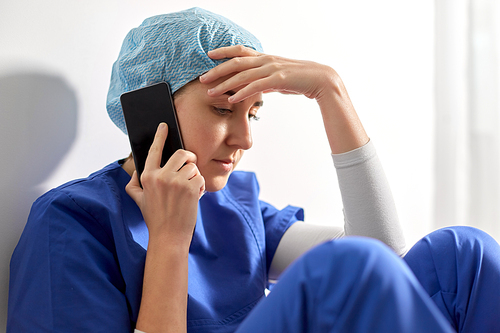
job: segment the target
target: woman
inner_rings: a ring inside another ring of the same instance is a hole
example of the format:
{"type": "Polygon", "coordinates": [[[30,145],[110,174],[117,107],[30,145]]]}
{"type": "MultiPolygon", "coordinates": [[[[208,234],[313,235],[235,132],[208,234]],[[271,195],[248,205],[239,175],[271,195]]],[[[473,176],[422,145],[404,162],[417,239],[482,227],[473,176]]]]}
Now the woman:
{"type": "Polygon", "coordinates": [[[169,129],[160,123],[141,178],[141,189],[131,157],[114,163],[82,180],[73,181],[49,192],[34,203],[25,231],[12,257],[8,331],[92,331],[197,332],[321,332],[325,331],[440,332],[483,329],[496,328],[499,295],[488,289],[499,276],[498,244],[477,230],[459,228],[440,231],[421,241],[405,258],[410,268],[381,242],[358,236],[327,242],[300,256],[314,245],[345,235],[369,236],[387,244],[400,256],[406,250],[392,199],[373,146],[363,128],[337,73],[325,65],[264,55],[256,37],[224,18],[198,8],[151,18],[128,34],[113,70],[107,106],[111,119],[126,133],[119,98],[121,93],[165,80],[171,87],[186,150],[179,150],[160,168],[162,147],[169,129]],[[251,125],[263,103],[262,94],[273,91],[304,95],[318,102],[339,179],[345,210],[345,229],[296,223],[304,218],[301,209],[289,206],[281,211],[258,199],[259,186],[253,173],[233,171],[245,150],[252,148],[251,125]],[[268,297],[263,297],[268,281],[280,278],[268,297]],[[448,250],[456,255],[459,266],[447,256],[437,258],[448,250]],[[473,250],[458,250],[457,244],[468,243],[473,250]],[[464,258],[481,252],[475,260],[464,258]],[[452,268],[439,271],[444,264],[452,268]],[[467,278],[464,272],[475,272],[467,278]]]}

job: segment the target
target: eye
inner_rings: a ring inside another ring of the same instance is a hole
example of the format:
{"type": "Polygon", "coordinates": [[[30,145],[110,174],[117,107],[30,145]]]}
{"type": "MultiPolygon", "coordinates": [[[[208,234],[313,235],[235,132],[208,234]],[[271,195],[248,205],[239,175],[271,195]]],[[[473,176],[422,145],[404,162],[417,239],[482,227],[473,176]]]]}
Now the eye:
{"type": "Polygon", "coordinates": [[[213,107],[214,111],[220,115],[226,115],[232,113],[232,110],[228,109],[222,108],[213,107]]]}
{"type": "Polygon", "coordinates": [[[260,120],[260,117],[257,116],[257,113],[259,109],[258,107],[253,107],[255,108],[250,109],[248,116],[248,118],[252,121],[256,121],[260,120]]]}
{"type": "Polygon", "coordinates": [[[259,118],[256,114],[249,114],[248,116],[250,120],[255,121],[256,121],[260,120],[260,116],[259,118]]]}

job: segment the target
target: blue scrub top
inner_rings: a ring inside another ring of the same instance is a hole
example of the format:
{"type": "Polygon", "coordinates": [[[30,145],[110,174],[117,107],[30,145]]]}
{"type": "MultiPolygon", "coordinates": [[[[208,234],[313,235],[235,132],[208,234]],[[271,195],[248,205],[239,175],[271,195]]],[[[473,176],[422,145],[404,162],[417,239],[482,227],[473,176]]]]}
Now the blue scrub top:
{"type": "MultiPolygon", "coordinates": [[[[73,181],[47,192],[34,203],[24,231],[12,257],[10,271],[8,322],[8,332],[32,331],[43,332],[130,332],[134,328],[140,305],[144,267],[148,237],[148,231],[138,207],[124,190],[131,177],[115,162],[84,179],[73,181]]],[[[189,257],[188,332],[233,332],[239,324],[263,295],[268,279],[269,266],[282,235],[291,224],[304,218],[302,209],[290,206],[280,210],[258,199],[259,186],[254,173],[236,171],[231,175],[225,188],[215,193],[206,193],[199,202],[198,217],[189,257]]]]}

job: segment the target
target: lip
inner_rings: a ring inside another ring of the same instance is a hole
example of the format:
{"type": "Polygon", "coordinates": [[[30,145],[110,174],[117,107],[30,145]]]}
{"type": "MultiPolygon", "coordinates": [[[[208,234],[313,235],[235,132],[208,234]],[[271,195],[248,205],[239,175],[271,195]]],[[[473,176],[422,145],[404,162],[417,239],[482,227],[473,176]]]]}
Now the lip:
{"type": "Polygon", "coordinates": [[[233,170],[234,164],[234,160],[230,159],[226,159],[220,160],[214,159],[214,160],[224,171],[225,172],[229,172],[233,170]]]}

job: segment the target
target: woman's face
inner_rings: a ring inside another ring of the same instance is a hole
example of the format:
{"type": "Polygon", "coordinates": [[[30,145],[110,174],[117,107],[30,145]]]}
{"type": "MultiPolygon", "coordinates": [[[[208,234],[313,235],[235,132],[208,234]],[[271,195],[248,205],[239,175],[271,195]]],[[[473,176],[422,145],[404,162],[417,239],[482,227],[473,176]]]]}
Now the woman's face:
{"type": "Polygon", "coordinates": [[[200,172],[205,179],[205,186],[207,191],[212,192],[220,190],[225,186],[229,176],[243,155],[243,151],[252,147],[252,140],[250,122],[256,115],[258,110],[262,104],[262,94],[257,94],[238,103],[233,104],[228,102],[228,97],[236,92],[230,91],[218,97],[210,97],[206,91],[228,78],[227,76],[209,84],[203,84],[197,80],[193,81],[184,87],[175,97],[174,101],[177,112],[178,120],[183,139],[185,149],[194,153],[197,157],[197,166],[200,172]]]}

